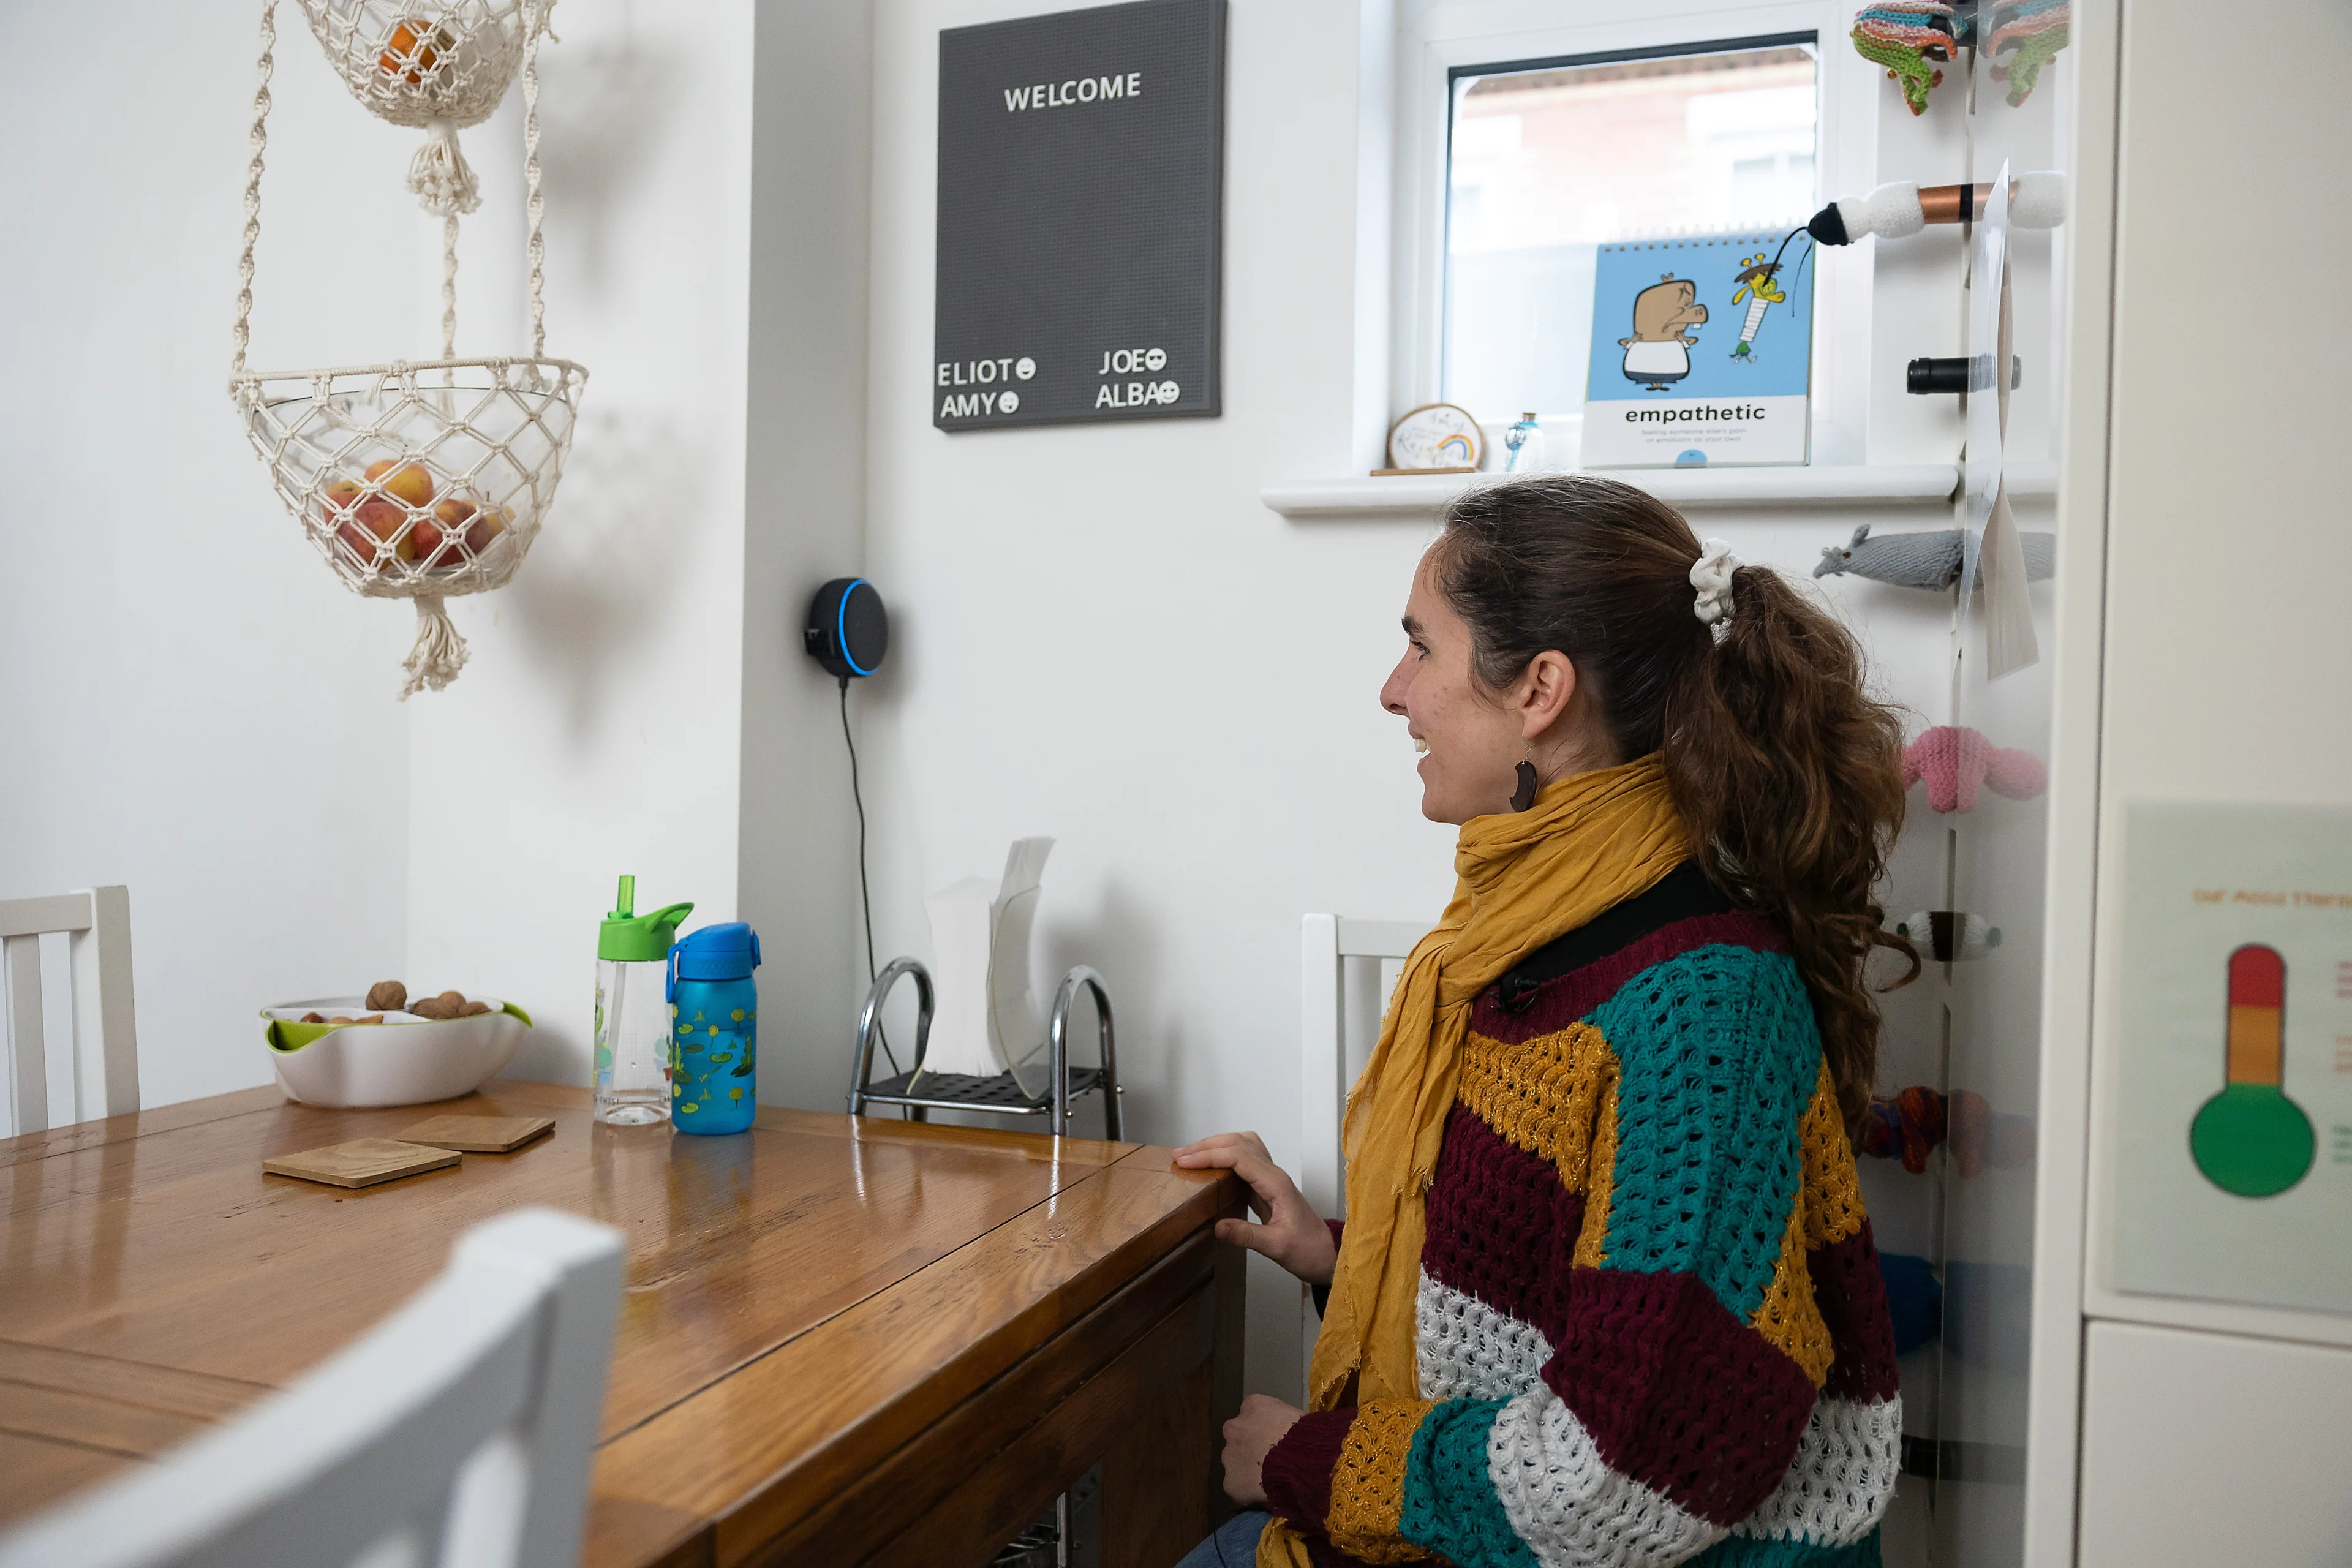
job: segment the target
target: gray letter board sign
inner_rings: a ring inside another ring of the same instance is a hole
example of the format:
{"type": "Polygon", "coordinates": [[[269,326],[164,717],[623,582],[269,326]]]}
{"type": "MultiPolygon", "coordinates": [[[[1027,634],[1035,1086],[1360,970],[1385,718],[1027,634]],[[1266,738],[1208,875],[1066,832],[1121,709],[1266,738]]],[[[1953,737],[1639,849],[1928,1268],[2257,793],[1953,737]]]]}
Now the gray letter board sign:
{"type": "Polygon", "coordinates": [[[1147,0],[940,32],[933,424],[950,432],[997,426],[1216,415],[1220,412],[1220,289],[1225,0],[1147,0]]]}

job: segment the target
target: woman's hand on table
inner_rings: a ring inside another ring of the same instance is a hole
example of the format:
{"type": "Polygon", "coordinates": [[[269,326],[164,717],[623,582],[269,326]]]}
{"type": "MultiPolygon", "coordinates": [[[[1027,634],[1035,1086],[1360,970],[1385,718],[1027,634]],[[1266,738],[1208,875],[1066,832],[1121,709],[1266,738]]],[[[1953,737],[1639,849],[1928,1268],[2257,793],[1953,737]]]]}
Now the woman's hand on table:
{"type": "Polygon", "coordinates": [[[1184,1169],[1230,1169],[1252,1189],[1251,1208],[1262,1217],[1263,1224],[1235,1219],[1219,1220],[1214,1230],[1218,1239],[1260,1252],[1307,1283],[1327,1285],[1332,1280],[1338,1247],[1328,1226],[1311,1208],[1291,1178],[1272,1162],[1264,1142],[1255,1131],[1215,1134],[1176,1150],[1174,1163],[1184,1169]]]}
{"type": "Polygon", "coordinates": [[[1261,1471],[1267,1454],[1305,1413],[1270,1396],[1254,1394],[1245,1397],[1236,1416],[1224,1424],[1223,1469],[1225,1492],[1234,1502],[1246,1506],[1264,1505],[1265,1498],[1261,1471]]]}

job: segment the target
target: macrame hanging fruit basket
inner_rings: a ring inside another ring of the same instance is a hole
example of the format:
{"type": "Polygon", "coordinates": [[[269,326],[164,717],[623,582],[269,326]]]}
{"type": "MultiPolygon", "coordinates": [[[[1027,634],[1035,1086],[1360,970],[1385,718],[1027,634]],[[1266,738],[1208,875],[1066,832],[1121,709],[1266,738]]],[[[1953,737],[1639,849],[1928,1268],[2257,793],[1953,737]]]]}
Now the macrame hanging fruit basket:
{"type": "Polygon", "coordinates": [[[427,131],[408,177],[424,207],[444,219],[443,346],[440,359],[295,372],[251,372],[246,365],[277,3],[265,0],[231,389],[249,437],[289,511],[345,585],[363,596],[414,599],[420,622],[401,698],[454,680],[468,654],[445,610],[446,597],[496,589],[512,578],[551,508],[588,373],[574,362],[545,356],[536,54],[551,0],[459,0],[389,5],[378,0],[299,0],[315,36],[353,96],[385,121],[427,131]],[[490,116],[519,73],[524,88],[530,356],[458,359],[455,355],[457,216],[479,206],[478,188],[455,133],[490,116]]]}

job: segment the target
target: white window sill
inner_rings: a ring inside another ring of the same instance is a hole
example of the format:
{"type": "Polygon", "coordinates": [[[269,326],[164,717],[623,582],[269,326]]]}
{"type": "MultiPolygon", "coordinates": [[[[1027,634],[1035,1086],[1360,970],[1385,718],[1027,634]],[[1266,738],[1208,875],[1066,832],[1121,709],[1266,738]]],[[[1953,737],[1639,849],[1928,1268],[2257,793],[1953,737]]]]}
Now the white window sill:
{"type": "MultiPolygon", "coordinates": [[[[1917,464],[1633,469],[1610,470],[1609,475],[1679,507],[1948,506],[1959,484],[1959,470],[1954,464],[1917,464]]],[[[1291,519],[1344,516],[1432,517],[1470,487],[1497,482],[1507,475],[1484,474],[1342,478],[1293,481],[1265,486],[1259,491],[1263,505],[1291,519]]],[[[2055,464],[2019,462],[2009,466],[2010,493],[2016,499],[2047,495],[2054,491],[2055,464]]]]}

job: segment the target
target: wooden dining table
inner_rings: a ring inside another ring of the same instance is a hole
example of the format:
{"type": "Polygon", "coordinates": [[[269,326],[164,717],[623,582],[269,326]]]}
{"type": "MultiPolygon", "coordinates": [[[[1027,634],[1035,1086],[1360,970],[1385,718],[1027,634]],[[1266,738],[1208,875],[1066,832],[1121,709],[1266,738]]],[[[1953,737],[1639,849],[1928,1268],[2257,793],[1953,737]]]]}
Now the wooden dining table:
{"type": "Polygon", "coordinates": [[[0,1141],[0,1526],[161,1454],[289,1383],[382,1320],[441,1270],[460,1230],[519,1205],[547,1205],[606,1222],[626,1240],[627,1268],[593,1468],[583,1562],[600,1565],[889,1562],[979,1568],[1082,1477],[1097,1489],[1099,1561],[1108,1568],[1165,1568],[1224,1516],[1215,1462],[1220,1423],[1239,1405],[1243,1267],[1212,1226],[1243,1200],[1229,1173],[1174,1170],[1166,1148],[763,1108],[749,1133],[707,1138],[595,1122],[586,1089],[500,1079],[470,1098],[425,1109],[328,1110],[290,1103],[270,1087],[0,1141]],[[263,1160],[355,1138],[390,1135],[437,1112],[552,1117],[552,1134],[507,1154],[468,1153],[455,1166],[352,1191],[263,1173],[263,1160]]]}

